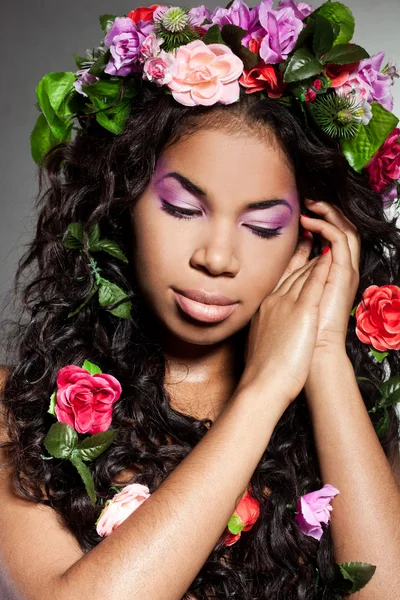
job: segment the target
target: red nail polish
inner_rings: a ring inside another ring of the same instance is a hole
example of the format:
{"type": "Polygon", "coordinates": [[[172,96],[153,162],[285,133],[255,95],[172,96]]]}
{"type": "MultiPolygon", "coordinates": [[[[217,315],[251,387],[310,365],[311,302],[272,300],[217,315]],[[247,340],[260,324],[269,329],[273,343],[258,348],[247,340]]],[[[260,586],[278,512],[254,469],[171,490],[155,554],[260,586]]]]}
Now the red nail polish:
{"type": "Polygon", "coordinates": [[[330,246],[328,245],[324,247],[321,253],[322,254],[326,254],[329,250],[330,252],[330,246]]]}
{"type": "Polygon", "coordinates": [[[308,238],[312,237],[312,233],[309,230],[305,229],[304,229],[302,233],[302,235],[304,238],[308,238]]]}
{"type": "Polygon", "coordinates": [[[304,214],[305,213],[300,213],[300,217],[301,216],[309,218],[308,215],[304,214]]]}

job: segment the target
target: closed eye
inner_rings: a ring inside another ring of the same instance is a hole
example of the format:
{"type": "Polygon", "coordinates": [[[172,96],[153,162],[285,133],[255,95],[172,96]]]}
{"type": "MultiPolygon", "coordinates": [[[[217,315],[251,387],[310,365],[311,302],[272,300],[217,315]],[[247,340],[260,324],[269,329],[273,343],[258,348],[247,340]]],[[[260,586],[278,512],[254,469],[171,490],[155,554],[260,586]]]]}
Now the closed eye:
{"type": "MultiPolygon", "coordinates": [[[[175,217],[179,219],[184,219],[188,220],[192,219],[196,215],[202,215],[201,211],[194,210],[190,209],[186,209],[174,206],[163,199],[161,199],[161,206],[162,210],[175,217]]],[[[281,235],[282,226],[274,229],[264,228],[249,225],[245,224],[244,226],[251,230],[254,234],[260,237],[264,238],[268,238],[275,237],[281,235]]]]}

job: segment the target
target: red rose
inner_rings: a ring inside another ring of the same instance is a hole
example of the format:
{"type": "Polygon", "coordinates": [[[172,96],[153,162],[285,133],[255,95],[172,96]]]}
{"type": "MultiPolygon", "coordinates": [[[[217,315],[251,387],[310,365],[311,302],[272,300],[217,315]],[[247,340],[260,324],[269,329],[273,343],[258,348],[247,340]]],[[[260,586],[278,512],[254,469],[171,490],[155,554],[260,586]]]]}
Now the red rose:
{"type": "Polygon", "coordinates": [[[248,531],[258,519],[260,512],[259,504],[258,500],[251,496],[247,489],[232,516],[237,518],[235,520],[235,525],[239,525],[241,528],[240,532],[236,534],[232,534],[229,530],[224,539],[224,545],[229,546],[236,542],[241,537],[241,531],[248,531]]]}
{"type": "Polygon", "coordinates": [[[239,79],[239,83],[244,87],[249,88],[245,90],[247,94],[259,91],[266,91],[268,96],[272,98],[278,98],[282,96],[284,88],[287,86],[283,81],[283,74],[276,70],[272,65],[267,65],[264,61],[260,61],[256,66],[251,69],[244,69],[243,73],[239,79]]]}
{"type": "Polygon", "coordinates": [[[249,43],[248,47],[250,51],[256,54],[258,54],[261,45],[262,39],[263,38],[251,38],[249,42],[249,43]]]}
{"type": "Polygon", "coordinates": [[[356,309],[355,315],[357,322],[355,331],[357,336],[361,342],[371,345],[377,350],[381,352],[388,350],[400,350],[400,287],[393,285],[382,285],[384,286],[371,285],[364,291],[362,299],[356,309]]]}
{"type": "Polygon", "coordinates": [[[112,411],[113,405],[120,397],[122,390],[121,386],[117,379],[111,375],[102,373],[91,375],[86,369],[73,365],[67,365],[59,370],[57,377],[56,403],[54,410],[58,420],[71,426],[79,433],[89,433],[94,434],[106,431],[110,426],[112,419],[112,411]]]}
{"type": "Polygon", "coordinates": [[[154,4],[148,7],[146,6],[139,7],[134,10],[129,12],[127,16],[132,19],[136,23],[140,21],[149,21],[153,19],[153,14],[155,10],[160,5],[154,4]]]}
{"type": "Polygon", "coordinates": [[[377,192],[382,192],[400,178],[400,142],[399,144],[400,129],[396,128],[392,132],[370,162],[365,167],[369,180],[370,185],[373,190],[377,192]]]}

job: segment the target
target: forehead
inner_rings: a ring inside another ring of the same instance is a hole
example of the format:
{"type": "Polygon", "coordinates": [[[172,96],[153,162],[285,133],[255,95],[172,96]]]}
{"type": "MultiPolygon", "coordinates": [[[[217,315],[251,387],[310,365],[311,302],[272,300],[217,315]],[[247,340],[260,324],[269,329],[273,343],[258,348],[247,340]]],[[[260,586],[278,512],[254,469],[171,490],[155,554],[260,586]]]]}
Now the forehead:
{"type": "Polygon", "coordinates": [[[292,193],[296,187],[295,175],[286,155],[274,137],[262,139],[252,134],[231,135],[217,130],[206,129],[198,131],[180,140],[165,150],[158,160],[155,175],[157,179],[169,171],[177,170],[205,190],[210,198],[224,198],[229,196],[231,202],[236,198],[240,201],[262,198],[267,194],[282,195],[292,193]]]}

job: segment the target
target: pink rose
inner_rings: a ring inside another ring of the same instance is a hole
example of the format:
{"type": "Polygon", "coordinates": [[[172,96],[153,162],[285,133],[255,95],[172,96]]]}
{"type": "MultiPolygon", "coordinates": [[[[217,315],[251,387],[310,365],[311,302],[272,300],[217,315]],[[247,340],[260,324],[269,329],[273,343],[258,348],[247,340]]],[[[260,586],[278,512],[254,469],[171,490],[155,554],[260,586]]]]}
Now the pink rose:
{"type": "Polygon", "coordinates": [[[196,40],[176,49],[172,73],[172,78],[168,85],[174,99],[186,106],[203,105],[212,105],[219,101],[224,104],[229,104],[238,100],[240,92],[238,79],[242,73],[244,65],[241,59],[233,53],[229,47],[223,44],[215,43],[207,45],[202,40],[196,40]]]}
{"type": "Polygon", "coordinates": [[[170,69],[172,65],[171,58],[171,54],[161,51],[159,55],[147,59],[144,64],[143,77],[161,86],[170,82],[172,78],[171,70],[170,69]]]}
{"type": "Polygon", "coordinates": [[[149,487],[141,484],[135,483],[126,486],[122,491],[118,493],[111,499],[106,502],[104,508],[100,514],[96,524],[96,529],[98,534],[103,537],[109,535],[132,513],[146,500],[150,497],[149,487]]]}
{"type": "Polygon", "coordinates": [[[295,519],[300,529],[304,534],[314,538],[320,540],[323,534],[321,523],[328,524],[330,517],[330,512],[334,509],[329,503],[333,497],[340,493],[336,488],[329,484],[325,484],[321,489],[308,493],[298,499],[296,503],[296,509],[298,513],[295,515],[295,519]]]}
{"type": "Polygon", "coordinates": [[[400,178],[400,144],[399,139],[400,133],[400,129],[396,128],[392,132],[370,162],[365,167],[369,180],[370,185],[373,190],[378,192],[382,192],[400,178]]]}
{"type": "Polygon", "coordinates": [[[164,39],[156,36],[156,34],[152,32],[145,39],[142,44],[140,48],[139,57],[139,62],[144,62],[146,59],[154,57],[159,54],[161,45],[164,43],[164,39]]]}
{"type": "Polygon", "coordinates": [[[94,434],[106,431],[110,426],[112,419],[112,411],[113,405],[120,397],[122,390],[120,383],[114,376],[102,373],[91,375],[86,369],[73,365],[67,365],[59,370],[57,377],[57,385],[55,413],[58,420],[71,426],[79,433],[89,433],[94,434]]]}
{"type": "Polygon", "coordinates": [[[382,285],[384,286],[371,285],[365,289],[361,300],[356,309],[355,315],[357,322],[355,330],[357,336],[361,342],[372,345],[377,350],[381,352],[388,350],[400,350],[400,288],[395,285],[382,285]]]}

